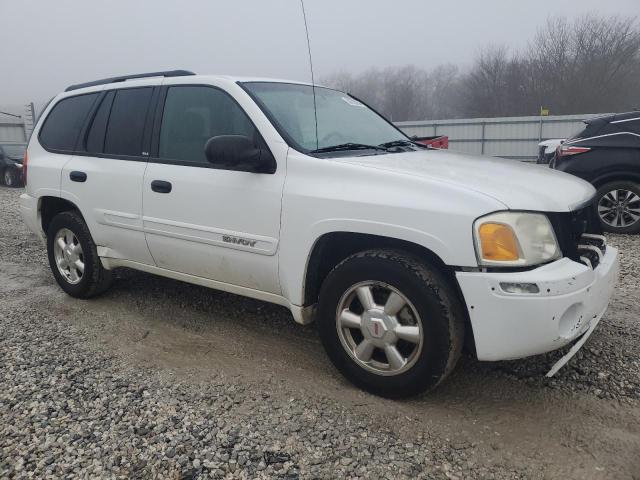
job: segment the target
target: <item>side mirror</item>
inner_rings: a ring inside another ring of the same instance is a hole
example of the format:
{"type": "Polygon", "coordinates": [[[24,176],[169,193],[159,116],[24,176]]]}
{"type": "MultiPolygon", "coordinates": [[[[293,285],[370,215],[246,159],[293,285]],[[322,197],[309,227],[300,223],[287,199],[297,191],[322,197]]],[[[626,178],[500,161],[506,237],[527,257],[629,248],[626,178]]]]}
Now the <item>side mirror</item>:
{"type": "Polygon", "coordinates": [[[274,173],[276,169],[276,165],[275,160],[270,152],[266,147],[262,148],[256,145],[252,139],[243,135],[221,135],[210,138],[205,145],[205,155],[208,162],[220,168],[239,171],[243,171],[257,173],[274,173]]]}

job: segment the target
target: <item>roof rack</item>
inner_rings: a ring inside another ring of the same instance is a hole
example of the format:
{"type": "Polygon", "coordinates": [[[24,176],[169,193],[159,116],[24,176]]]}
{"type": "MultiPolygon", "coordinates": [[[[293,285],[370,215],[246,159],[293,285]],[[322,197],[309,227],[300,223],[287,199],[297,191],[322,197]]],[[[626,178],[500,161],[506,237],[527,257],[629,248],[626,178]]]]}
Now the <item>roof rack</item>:
{"type": "Polygon", "coordinates": [[[164,71],[145,73],[121,76],[102,79],[84,83],[72,85],[66,88],[65,92],[87,87],[100,85],[121,82],[132,79],[162,76],[163,77],[171,77],[195,75],[195,73],[187,70],[172,70],[170,71],[164,71]]]}

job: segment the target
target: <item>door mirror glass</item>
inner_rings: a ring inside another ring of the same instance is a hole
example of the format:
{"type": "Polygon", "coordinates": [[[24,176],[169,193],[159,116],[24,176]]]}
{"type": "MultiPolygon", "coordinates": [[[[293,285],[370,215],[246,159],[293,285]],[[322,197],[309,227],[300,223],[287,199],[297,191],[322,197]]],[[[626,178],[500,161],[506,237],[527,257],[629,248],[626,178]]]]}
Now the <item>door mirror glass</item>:
{"type": "Polygon", "coordinates": [[[270,152],[266,149],[258,147],[252,139],[244,135],[220,135],[210,138],[205,145],[205,154],[207,161],[217,167],[225,169],[258,173],[275,173],[275,162],[270,152]]]}

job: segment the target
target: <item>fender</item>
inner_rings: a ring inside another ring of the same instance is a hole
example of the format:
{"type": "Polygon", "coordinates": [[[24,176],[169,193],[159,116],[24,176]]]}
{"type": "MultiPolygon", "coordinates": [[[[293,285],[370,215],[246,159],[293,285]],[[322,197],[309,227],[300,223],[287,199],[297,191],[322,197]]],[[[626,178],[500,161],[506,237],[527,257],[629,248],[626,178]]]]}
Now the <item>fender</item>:
{"type": "MultiPolygon", "coordinates": [[[[397,225],[350,218],[333,218],[319,221],[313,224],[304,238],[294,242],[283,239],[280,257],[280,272],[283,295],[294,305],[302,305],[304,301],[304,291],[306,274],[310,258],[316,244],[320,238],[327,234],[341,232],[366,234],[409,242],[423,247],[431,251],[446,264],[453,264],[455,258],[459,259],[459,255],[454,255],[449,245],[432,234],[413,228],[397,225]]],[[[470,255],[475,255],[472,251],[470,255]]]]}

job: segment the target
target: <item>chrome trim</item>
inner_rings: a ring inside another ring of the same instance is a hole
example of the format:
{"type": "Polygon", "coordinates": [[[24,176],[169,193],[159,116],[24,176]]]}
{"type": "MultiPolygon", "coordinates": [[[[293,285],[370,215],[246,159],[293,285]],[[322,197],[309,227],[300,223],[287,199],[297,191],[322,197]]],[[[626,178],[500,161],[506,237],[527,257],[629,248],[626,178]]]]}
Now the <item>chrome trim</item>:
{"type": "Polygon", "coordinates": [[[591,262],[587,257],[581,256],[580,255],[580,260],[591,269],[593,270],[593,266],[591,262]]]}
{"type": "Polygon", "coordinates": [[[603,257],[603,253],[602,253],[601,249],[593,245],[586,245],[580,244],[577,246],[578,250],[588,250],[596,252],[598,255],[599,261],[602,261],[603,257]]]}
{"type": "Polygon", "coordinates": [[[618,132],[616,133],[607,134],[592,136],[593,137],[578,138],[568,141],[564,145],[573,145],[577,143],[589,140],[597,139],[606,137],[624,135],[630,135],[640,137],[640,134],[629,132],[618,132]]]}
{"type": "Polygon", "coordinates": [[[640,120],[640,117],[635,117],[633,118],[625,119],[621,120],[611,121],[610,123],[616,124],[619,123],[629,122],[633,121],[640,120]]]}

